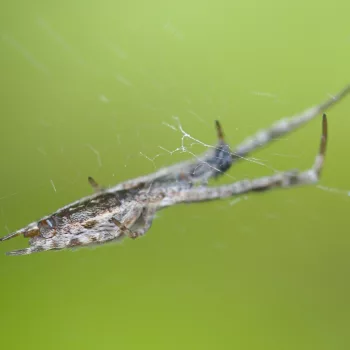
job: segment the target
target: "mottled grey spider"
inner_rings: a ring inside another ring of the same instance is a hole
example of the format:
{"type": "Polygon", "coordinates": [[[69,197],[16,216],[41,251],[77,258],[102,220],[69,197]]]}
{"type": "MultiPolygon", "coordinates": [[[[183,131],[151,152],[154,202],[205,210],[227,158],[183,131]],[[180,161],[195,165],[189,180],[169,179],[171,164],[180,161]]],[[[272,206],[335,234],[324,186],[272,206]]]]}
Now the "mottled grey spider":
{"type": "Polygon", "coordinates": [[[231,152],[229,145],[224,141],[224,135],[220,123],[216,121],[218,144],[207,153],[193,160],[179,163],[175,165],[161,169],[151,174],[121,183],[109,189],[103,189],[90,177],[89,182],[97,193],[79,200],[60,209],[48,216],[0,239],[1,242],[20,235],[29,238],[29,248],[8,252],[7,255],[24,255],[49,250],[53,250],[104,243],[118,240],[125,236],[135,238],[146,233],[150,228],[156,212],[160,209],[181,203],[191,203],[226,198],[245,193],[265,191],[275,188],[288,188],[299,185],[306,185],[313,184],[318,181],[323,166],[326,149],[327,137],[327,121],[325,113],[322,120],[322,133],[320,147],[313,166],[305,171],[287,171],[260,178],[235,182],[231,184],[214,187],[207,186],[208,179],[222,175],[236,162],[255,150],[303,125],[323,112],[347,95],[350,91],[350,85],[325,102],[307,110],[298,115],[278,121],[269,128],[259,131],[253,136],[246,139],[231,152]]]}

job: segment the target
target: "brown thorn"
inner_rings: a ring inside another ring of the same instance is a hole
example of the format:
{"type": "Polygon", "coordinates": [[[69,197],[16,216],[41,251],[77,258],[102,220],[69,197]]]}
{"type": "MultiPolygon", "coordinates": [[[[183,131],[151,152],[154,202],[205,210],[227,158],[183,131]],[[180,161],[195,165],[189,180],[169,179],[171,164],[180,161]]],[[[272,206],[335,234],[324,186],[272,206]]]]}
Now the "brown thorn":
{"type": "Polygon", "coordinates": [[[215,124],[217,131],[217,136],[219,140],[224,140],[224,133],[221,126],[220,122],[217,120],[216,119],[215,124]]]}
{"type": "Polygon", "coordinates": [[[324,156],[326,152],[326,149],[328,137],[328,128],[327,117],[325,113],[324,113],[322,117],[322,134],[321,138],[320,149],[319,151],[320,155],[324,156]]]}
{"type": "Polygon", "coordinates": [[[93,178],[89,176],[88,179],[89,184],[90,184],[95,191],[100,191],[101,189],[101,188],[98,184],[93,178]]]}

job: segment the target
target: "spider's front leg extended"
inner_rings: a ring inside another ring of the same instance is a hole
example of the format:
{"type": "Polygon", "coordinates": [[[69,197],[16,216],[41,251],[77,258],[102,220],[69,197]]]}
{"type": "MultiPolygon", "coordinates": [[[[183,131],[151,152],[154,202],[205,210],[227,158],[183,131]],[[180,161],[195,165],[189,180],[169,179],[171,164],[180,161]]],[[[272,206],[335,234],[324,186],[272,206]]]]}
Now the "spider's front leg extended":
{"type": "Polygon", "coordinates": [[[327,119],[324,113],[322,123],[322,133],[319,151],[315,159],[313,167],[303,172],[293,171],[289,171],[278,173],[274,175],[250,180],[244,180],[227,185],[216,187],[199,187],[190,189],[186,189],[178,192],[172,196],[165,197],[161,204],[161,207],[166,207],[174,204],[207,201],[225,198],[250,192],[259,192],[269,190],[275,188],[288,188],[296,186],[313,184],[318,181],[323,167],[326,149],[328,132],[327,127],[327,119]]]}
{"type": "Polygon", "coordinates": [[[341,91],[324,102],[318,105],[308,109],[299,114],[289,118],[285,118],[278,121],[268,128],[263,130],[258,131],[255,135],[247,138],[233,149],[234,157],[233,162],[244,158],[249,154],[254,151],[265,146],[266,145],[295,130],[301,127],[334,105],[347,95],[350,93],[350,84],[341,91]]]}

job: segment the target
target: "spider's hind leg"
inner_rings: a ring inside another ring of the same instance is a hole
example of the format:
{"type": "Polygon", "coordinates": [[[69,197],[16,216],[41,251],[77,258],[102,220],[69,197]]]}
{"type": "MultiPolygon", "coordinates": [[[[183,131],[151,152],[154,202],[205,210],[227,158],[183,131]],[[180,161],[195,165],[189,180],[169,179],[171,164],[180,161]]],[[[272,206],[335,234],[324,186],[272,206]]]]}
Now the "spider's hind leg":
{"type": "Polygon", "coordinates": [[[216,187],[196,188],[186,189],[178,193],[170,199],[161,204],[161,208],[180,203],[189,203],[206,201],[231,197],[251,192],[259,192],[266,191],[277,188],[291,188],[297,186],[315,184],[319,179],[323,166],[325,157],[328,133],[327,120],[326,115],[323,113],[322,128],[322,135],[318,153],[315,158],[314,164],[310,169],[301,172],[297,171],[287,171],[274,174],[274,175],[262,177],[249,180],[249,179],[236,182],[226,185],[216,187]]]}
{"type": "Polygon", "coordinates": [[[302,172],[294,171],[288,171],[284,172],[268,177],[257,179],[251,181],[251,191],[257,191],[266,190],[278,187],[286,188],[303,185],[308,185],[313,184],[319,181],[320,175],[323,168],[326,151],[327,142],[328,134],[328,127],[326,114],[323,114],[322,119],[322,131],[320,144],[318,153],[315,158],[314,164],[311,168],[307,170],[302,172]]]}
{"type": "Polygon", "coordinates": [[[306,171],[300,172],[296,170],[292,171],[286,171],[272,176],[259,179],[255,179],[251,181],[251,191],[258,192],[267,190],[278,187],[286,188],[303,185],[309,185],[318,182],[323,168],[325,157],[327,145],[328,133],[328,127],[326,114],[323,114],[322,119],[322,131],[320,145],[318,154],[316,155],[314,163],[312,167],[306,171]]]}

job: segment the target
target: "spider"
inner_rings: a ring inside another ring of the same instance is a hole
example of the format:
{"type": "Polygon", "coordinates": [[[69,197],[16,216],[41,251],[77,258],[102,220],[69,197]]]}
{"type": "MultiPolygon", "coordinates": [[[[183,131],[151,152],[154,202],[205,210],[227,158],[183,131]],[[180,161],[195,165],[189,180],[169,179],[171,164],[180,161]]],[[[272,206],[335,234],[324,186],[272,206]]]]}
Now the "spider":
{"type": "Polygon", "coordinates": [[[250,192],[259,192],[266,191],[276,188],[289,188],[300,185],[308,185],[316,183],[319,179],[323,167],[327,141],[327,119],[324,113],[322,119],[322,131],[319,149],[312,167],[305,171],[300,172],[295,170],[276,173],[270,176],[252,179],[246,179],[226,185],[211,187],[207,185],[209,179],[218,177],[225,173],[230,167],[253,151],[298,128],[319,115],[347,95],[350,91],[350,85],[336,95],[321,104],[292,117],[279,120],[267,129],[261,130],[238,145],[232,150],[225,141],[223,131],[219,121],[215,121],[218,141],[216,146],[211,148],[207,153],[192,160],[179,163],[159,170],[154,173],[121,183],[108,189],[103,189],[89,176],[88,181],[95,191],[94,194],[70,204],[45,217],[1,238],[0,242],[22,235],[29,240],[29,248],[8,252],[7,255],[25,255],[50,250],[57,250],[116,241],[126,236],[135,238],[145,234],[150,228],[156,212],[161,209],[177,204],[208,201],[226,198],[250,192]]]}

